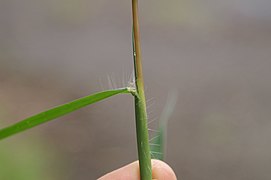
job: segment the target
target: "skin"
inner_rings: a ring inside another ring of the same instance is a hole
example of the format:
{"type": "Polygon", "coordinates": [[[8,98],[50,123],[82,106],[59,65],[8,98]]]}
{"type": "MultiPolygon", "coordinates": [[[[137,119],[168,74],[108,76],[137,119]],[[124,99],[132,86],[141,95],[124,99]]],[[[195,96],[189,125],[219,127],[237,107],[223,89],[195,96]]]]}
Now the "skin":
{"type": "MultiPolygon", "coordinates": [[[[139,164],[137,160],[136,162],[134,162],[109,173],[105,175],[98,179],[99,180],[140,180],[139,168],[139,164]]],[[[170,167],[170,166],[163,162],[159,160],[152,160],[152,169],[153,179],[156,180],[177,180],[177,178],[175,174],[171,168],[170,167]]]]}

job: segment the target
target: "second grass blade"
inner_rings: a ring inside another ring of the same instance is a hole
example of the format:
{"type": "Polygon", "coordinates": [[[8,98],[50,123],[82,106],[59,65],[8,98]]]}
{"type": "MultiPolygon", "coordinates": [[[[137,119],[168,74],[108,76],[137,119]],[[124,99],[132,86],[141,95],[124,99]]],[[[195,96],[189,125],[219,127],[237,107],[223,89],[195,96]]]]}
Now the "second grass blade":
{"type": "Polygon", "coordinates": [[[177,102],[178,96],[177,90],[175,90],[170,93],[169,94],[166,105],[165,106],[162,112],[161,117],[159,121],[159,128],[156,133],[156,134],[152,140],[150,141],[151,149],[151,153],[154,159],[165,160],[165,154],[167,130],[167,125],[170,118],[173,113],[175,106],[177,102]]]}

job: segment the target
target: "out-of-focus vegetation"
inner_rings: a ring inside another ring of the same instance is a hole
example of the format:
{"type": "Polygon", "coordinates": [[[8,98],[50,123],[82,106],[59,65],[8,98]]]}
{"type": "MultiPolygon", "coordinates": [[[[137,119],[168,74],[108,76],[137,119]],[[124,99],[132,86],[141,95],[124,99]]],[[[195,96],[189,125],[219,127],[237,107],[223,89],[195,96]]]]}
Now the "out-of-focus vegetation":
{"type": "Polygon", "coordinates": [[[21,139],[5,141],[6,142],[2,141],[0,147],[0,179],[15,180],[38,180],[36,179],[52,180],[57,179],[57,173],[54,173],[55,170],[50,168],[54,161],[52,157],[51,150],[45,143],[41,142],[40,143],[41,139],[36,139],[32,137],[27,138],[29,139],[21,139]]]}

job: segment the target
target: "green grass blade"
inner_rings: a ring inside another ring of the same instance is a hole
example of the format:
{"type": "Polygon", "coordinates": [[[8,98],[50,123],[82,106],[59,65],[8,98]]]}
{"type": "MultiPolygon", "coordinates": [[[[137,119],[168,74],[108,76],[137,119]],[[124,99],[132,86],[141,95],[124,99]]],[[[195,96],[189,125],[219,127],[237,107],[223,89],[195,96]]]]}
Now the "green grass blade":
{"type": "Polygon", "coordinates": [[[151,153],[154,159],[164,160],[166,152],[165,153],[166,145],[167,126],[167,125],[170,118],[172,114],[176,104],[177,100],[177,91],[170,92],[166,104],[162,112],[161,117],[159,121],[159,127],[153,139],[153,140],[150,141],[151,153]]]}
{"type": "Polygon", "coordinates": [[[154,138],[150,143],[151,154],[153,159],[155,159],[164,160],[165,151],[164,153],[165,148],[165,144],[166,128],[164,127],[159,127],[158,131],[156,133],[154,138]]]}
{"type": "Polygon", "coordinates": [[[0,130],[0,140],[6,138],[15,134],[31,128],[41,124],[57,118],[65,115],[86,106],[105,99],[111,97],[111,96],[123,93],[131,93],[134,91],[130,88],[123,88],[119,89],[110,90],[102,92],[101,92],[81,98],[71,102],[58,106],[30,117],[23,120],[15,124],[5,128],[1,129],[0,130]]]}

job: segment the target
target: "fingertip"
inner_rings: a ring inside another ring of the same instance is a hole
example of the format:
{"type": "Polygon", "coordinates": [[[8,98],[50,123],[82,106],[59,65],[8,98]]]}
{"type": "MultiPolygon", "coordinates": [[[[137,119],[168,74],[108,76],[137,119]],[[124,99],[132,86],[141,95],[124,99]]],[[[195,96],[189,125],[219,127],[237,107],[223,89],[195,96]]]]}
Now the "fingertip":
{"type": "MultiPolygon", "coordinates": [[[[136,161],[123,167],[107,174],[97,180],[139,180],[140,178],[139,165],[138,161],[136,161]]],[[[174,172],[170,166],[164,162],[159,160],[152,159],[152,175],[154,180],[177,180],[177,178],[174,172]]]]}
{"type": "Polygon", "coordinates": [[[132,180],[139,180],[140,178],[139,168],[138,161],[131,163],[123,167],[109,173],[105,175],[98,179],[99,180],[132,180]]]}
{"type": "Polygon", "coordinates": [[[153,177],[154,179],[163,180],[177,180],[177,178],[174,172],[170,166],[164,162],[162,161],[153,159],[152,162],[152,169],[153,177]]]}

